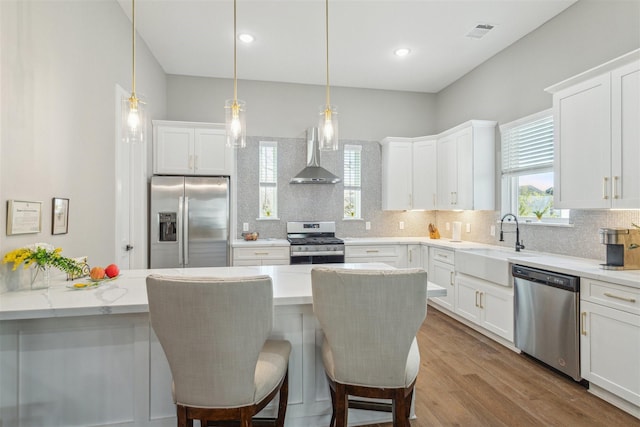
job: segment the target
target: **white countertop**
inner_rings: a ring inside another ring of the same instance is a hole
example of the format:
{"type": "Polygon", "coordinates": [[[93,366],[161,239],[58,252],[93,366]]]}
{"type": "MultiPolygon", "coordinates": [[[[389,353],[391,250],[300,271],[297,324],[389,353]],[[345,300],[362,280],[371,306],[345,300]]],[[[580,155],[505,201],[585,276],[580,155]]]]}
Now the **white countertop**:
{"type": "Polygon", "coordinates": [[[446,238],[436,239],[431,239],[427,236],[422,237],[382,237],[360,238],[342,238],[347,246],[365,245],[381,245],[404,244],[423,244],[451,249],[458,249],[479,248],[488,246],[489,245],[468,241],[458,241],[456,242],[446,238]]]}
{"type": "Polygon", "coordinates": [[[266,238],[264,239],[259,238],[256,240],[250,241],[246,241],[243,239],[234,239],[231,243],[232,247],[267,247],[284,246],[288,247],[290,246],[289,242],[285,239],[266,238]]]}
{"type": "MultiPolygon", "coordinates": [[[[177,269],[132,270],[122,271],[121,276],[113,280],[104,282],[98,287],[77,290],[68,288],[69,284],[84,281],[79,279],[73,282],[55,281],[49,289],[43,290],[8,292],[0,295],[0,321],[8,320],[131,313],[148,313],[148,304],[145,279],[150,274],[159,274],[177,276],[202,276],[235,277],[250,276],[266,274],[273,278],[274,306],[312,304],[311,280],[310,273],[312,268],[319,265],[287,265],[280,266],[228,267],[177,269]]],[[[389,270],[394,268],[382,263],[357,264],[330,264],[325,266],[337,268],[389,270]]],[[[446,296],[446,289],[429,282],[428,297],[446,296]]]]}

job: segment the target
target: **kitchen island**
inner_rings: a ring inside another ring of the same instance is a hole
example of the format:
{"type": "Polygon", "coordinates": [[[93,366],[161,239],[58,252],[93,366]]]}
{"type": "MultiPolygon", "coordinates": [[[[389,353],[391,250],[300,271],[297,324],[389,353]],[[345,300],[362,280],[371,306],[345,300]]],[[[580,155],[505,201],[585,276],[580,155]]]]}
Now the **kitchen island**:
{"type": "MultiPolygon", "coordinates": [[[[95,426],[175,426],[175,410],[171,395],[171,375],[165,356],[149,324],[145,279],[150,274],[232,277],[266,274],[273,278],[274,296],[274,317],[273,338],[288,339],[292,345],[289,372],[289,402],[286,426],[328,426],[331,412],[329,393],[319,352],[323,336],[313,312],[310,275],[311,265],[234,267],[122,271],[121,277],[89,289],[74,290],[70,282],[57,281],[47,290],[11,292],[0,295],[0,415],[2,425],[95,426]]],[[[373,423],[391,421],[391,414],[354,410],[350,417],[352,424],[373,423]]],[[[329,267],[360,269],[391,269],[387,264],[333,264],[329,267]]],[[[430,283],[428,293],[430,297],[446,294],[446,290],[430,283]]],[[[264,411],[270,415],[276,408],[271,404],[264,411]]]]}

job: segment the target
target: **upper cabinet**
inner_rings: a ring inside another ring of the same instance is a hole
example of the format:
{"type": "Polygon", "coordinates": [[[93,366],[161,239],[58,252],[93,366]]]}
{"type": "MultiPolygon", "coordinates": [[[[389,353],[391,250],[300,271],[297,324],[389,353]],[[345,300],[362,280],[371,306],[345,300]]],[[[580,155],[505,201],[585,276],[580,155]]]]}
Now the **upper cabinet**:
{"type": "Polygon", "coordinates": [[[440,210],[495,210],[495,129],[496,121],[472,120],[440,134],[437,140],[437,193],[436,208],[440,210]]]}
{"type": "Polygon", "coordinates": [[[226,147],[225,129],[223,124],[218,124],[187,122],[153,121],[153,174],[214,176],[221,175],[232,175],[234,167],[234,156],[233,149],[226,147]]]}
{"type": "Polygon", "coordinates": [[[435,210],[436,180],[436,137],[425,137],[423,138],[386,138],[381,142],[382,148],[382,210],[435,210]]]}
{"type": "Polygon", "coordinates": [[[587,209],[594,208],[640,208],[640,49],[628,54],[550,87],[545,90],[553,94],[553,106],[555,127],[554,144],[555,153],[554,172],[554,207],[587,209]]]}

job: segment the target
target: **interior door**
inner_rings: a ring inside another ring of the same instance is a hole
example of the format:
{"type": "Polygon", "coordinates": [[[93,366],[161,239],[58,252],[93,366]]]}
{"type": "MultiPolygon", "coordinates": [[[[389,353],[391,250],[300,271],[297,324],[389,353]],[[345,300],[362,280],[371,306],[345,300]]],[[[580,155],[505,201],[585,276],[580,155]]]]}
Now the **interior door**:
{"type": "Polygon", "coordinates": [[[115,97],[115,176],[115,187],[116,191],[114,207],[115,227],[115,247],[114,262],[118,264],[121,269],[142,269],[147,267],[147,229],[146,225],[147,209],[147,170],[146,141],[134,144],[123,143],[121,136],[122,118],[122,99],[131,96],[121,87],[116,84],[115,97]]]}
{"type": "Polygon", "coordinates": [[[225,177],[186,177],[185,182],[184,215],[185,219],[184,254],[185,267],[216,267],[229,265],[229,250],[228,246],[229,234],[229,179],[225,177]]]}

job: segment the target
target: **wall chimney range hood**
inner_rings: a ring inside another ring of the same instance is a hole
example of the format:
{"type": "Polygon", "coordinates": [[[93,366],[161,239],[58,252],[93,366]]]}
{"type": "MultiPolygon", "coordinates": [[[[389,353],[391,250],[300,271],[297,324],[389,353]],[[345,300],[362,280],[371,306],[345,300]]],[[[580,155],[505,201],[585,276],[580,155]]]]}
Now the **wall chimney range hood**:
{"type": "Polygon", "coordinates": [[[320,154],[317,128],[309,128],[307,131],[307,165],[303,170],[290,180],[290,184],[333,184],[341,182],[340,178],[320,166],[320,154]]]}

